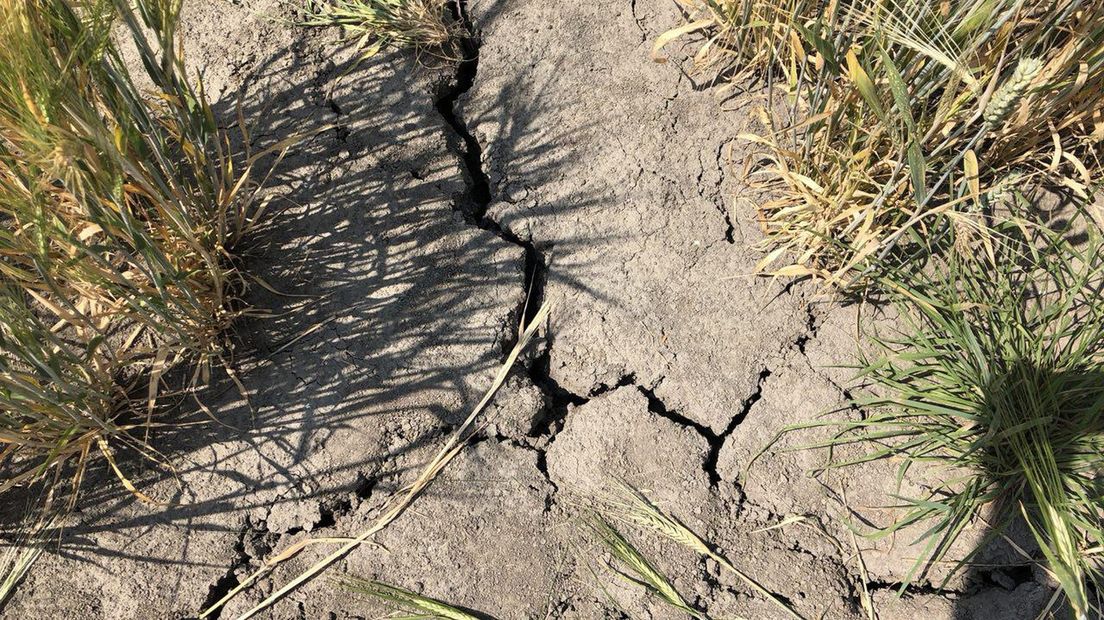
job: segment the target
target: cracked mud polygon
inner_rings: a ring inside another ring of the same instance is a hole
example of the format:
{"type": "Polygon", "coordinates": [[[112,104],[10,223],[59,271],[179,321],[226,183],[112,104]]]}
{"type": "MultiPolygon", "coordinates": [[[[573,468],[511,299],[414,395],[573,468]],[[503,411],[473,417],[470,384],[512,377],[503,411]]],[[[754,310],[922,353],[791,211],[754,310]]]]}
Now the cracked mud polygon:
{"type": "MultiPolygon", "coordinates": [[[[147,471],[135,481],[165,506],[145,506],[102,471],[94,472],[62,539],[38,562],[3,613],[5,617],[107,619],[192,618],[287,546],[312,536],[352,536],[368,525],[388,495],[407,484],[479,399],[517,337],[517,324],[545,301],[555,304],[551,318],[491,406],[482,434],[400,520],[328,571],[376,578],[497,618],[675,618],[680,616],[605,568],[603,552],[580,536],[574,520],[613,477],[635,484],[807,618],[863,618],[860,592],[871,590],[881,618],[1034,618],[1051,594],[1044,579],[999,546],[982,554],[990,569],[969,571],[943,584],[946,567],[933,567],[898,597],[895,591],[919,551],[909,533],[882,541],[857,540],[867,573],[864,585],[846,520],[886,524],[895,472],[879,464],[811,479],[824,455],[774,449],[748,465],[782,427],[848,408],[850,370],[859,342],[855,309],[820,299],[815,286],[752,276],[762,240],[754,206],[765,198],[743,182],[738,170],[751,149],[735,137],[755,127],[756,92],[722,99],[679,67],[650,61],[650,42],[681,19],[673,3],[662,0],[571,2],[471,0],[461,8],[472,35],[457,66],[423,61],[397,51],[360,61],[336,33],[290,26],[290,8],[276,0],[245,3],[187,0],[182,28],[192,66],[203,74],[209,95],[227,112],[240,94],[258,144],[304,130],[318,132],[292,151],[271,184],[282,206],[246,252],[245,265],[281,293],[254,286],[248,300],[274,315],[238,326],[236,360],[249,402],[225,378],[203,398],[224,424],[163,431],[156,439],[177,471],[147,471]],[[800,524],[766,530],[795,515],[800,524]]],[[[716,618],[777,618],[780,610],[719,568],[672,544],[642,536],[635,538],[690,602],[716,618]]],[[[338,590],[324,576],[289,594],[262,618],[374,619],[387,613],[378,603],[338,590]]],[[[235,618],[329,551],[311,546],[221,609],[219,618],[235,618]]],[[[967,531],[950,557],[967,553],[985,533],[967,531]]],[[[811,439],[785,437],[777,447],[792,448],[811,439]]]]}

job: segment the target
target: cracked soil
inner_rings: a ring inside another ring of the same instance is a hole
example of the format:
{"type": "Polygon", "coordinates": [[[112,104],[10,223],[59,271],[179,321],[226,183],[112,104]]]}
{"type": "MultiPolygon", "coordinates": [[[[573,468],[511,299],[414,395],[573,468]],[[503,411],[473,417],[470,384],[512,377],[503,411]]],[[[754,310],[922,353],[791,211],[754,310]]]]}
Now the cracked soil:
{"type": "MultiPolygon", "coordinates": [[[[886,524],[895,483],[892,466],[864,466],[811,479],[824,454],[776,449],[751,462],[782,427],[848,408],[851,364],[860,345],[858,325],[890,320],[819,299],[814,286],[752,277],[762,239],[754,209],[761,196],[742,182],[738,170],[752,151],[735,136],[755,129],[752,110],[764,102],[753,93],[723,101],[677,67],[649,60],[650,42],[681,18],[669,0],[567,2],[469,0],[461,8],[472,35],[461,64],[436,67],[398,51],[359,61],[334,32],[295,28],[289,7],[279,1],[186,0],[182,30],[192,66],[203,74],[209,94],[228,112],[241,92],[255,141],[272,141],[299,130],[318,132],[293,150],[272,185],[283,208],[247,251],[246,267],[281,293],[254,286],[248,300],[275,316],[242,324],[237,331],[237,364],[248,402],[224,379],[203,398],[223,423],[164,430],[154,439],[176,469],[135,475],[145,492],[166,505],[144,506],[103,471],[93,472],[60,542],[38,562],[2,615],[11,618],[145,619],[193,617],[284,548],[311,536],[352,536],[368,525],[390,492],[405,486],[480,397],[515,339],[517,323],[545,301],[555,304],[551,321],[491,406],[484,432],[398,522],[328,571],[381,579],[496,618],[675,618],[670,610],[607,569],[603,554],[579,534],[575,519],[614,476],[626,479],[711,542],[807,618],[864,618],[859,593],[871,590],[880,618],[1034,618],[1050,597],[1050,586],[1004,545],[993,545],[981,555],[986,565],[943,582],[949,566],[931,567],[899,598],[895,588],[919,552],[913,531],[879,541],[852,539],[845,523],[886,524]],[[797,514],[800,523],[763,530],[797,514]],[[856,547],[869,573],[863,584],[856,547]]],[[[634,536],[690,602],[717,618],[776,618],[779,610],[711,563],[667,542],[634,536]]],[[[323,576],[290,594],[262,617],[284,619],[378,618],[386,609],[336,588],[323,576]]],[[[330,550],[316,545],[284,564],[220,612],[233,619],[330,550]]],[[[964,535],[950,557],[969,552],[985,535],[981,527],[964,535]]],[[[817,438],[785,436],[777,447],[792,448],[817,438]]],[[[903,491],[924,483],[910,476],[903,491]]]]}

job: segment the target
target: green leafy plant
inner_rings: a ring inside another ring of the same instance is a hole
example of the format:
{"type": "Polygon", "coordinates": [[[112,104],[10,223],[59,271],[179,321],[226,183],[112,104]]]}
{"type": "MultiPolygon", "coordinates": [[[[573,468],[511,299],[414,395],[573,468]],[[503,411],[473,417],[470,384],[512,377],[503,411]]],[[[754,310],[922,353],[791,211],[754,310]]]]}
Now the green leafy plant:
{"type": "Polygon", "coordinates": [[[951,544],[984,506],[995,510],[990,536],[998,536],[1016,519],[1025,519],[1046,561],[1080,618],[1090,615],[1089,584],[1099,585],[1100,569],[1090,552],[1104,543],[1104,503],[1100,476],[1104,462],[1104,263],[1100,233],[1089,225],[1084,241],[1015,219],[994,228],[1000,242],[975,257],[954,256],[931,276],[894,273],[882,280],[882,287],[894,291],[904,322],[899,334],[878,334],[882,355],[863,361],[862,376],[879,394],[856,402],[867,415],[855,421],[819,422],[786,429],[836,428],[839,434],[812,447],[834,449],[850,444],[869,448],[861,457],[829,463],[828,469],[881,459],[898,460],[900,477],[922,464],[928,490],[920,497],[902,497],[903,513],[892,525],[872,535],[883,538],[914,524],[923,524],[924,551],[906,580],[906,585],[927,562],[942,560],[951,544]]]}

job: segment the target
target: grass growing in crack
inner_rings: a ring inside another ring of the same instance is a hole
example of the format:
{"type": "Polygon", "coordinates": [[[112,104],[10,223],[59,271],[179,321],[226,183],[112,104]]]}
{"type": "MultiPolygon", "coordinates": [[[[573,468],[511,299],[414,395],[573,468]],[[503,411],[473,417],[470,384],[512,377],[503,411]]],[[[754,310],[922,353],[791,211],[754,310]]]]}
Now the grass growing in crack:
{"type": "Polygon", "coordinates": [[[1052,572],[1080,618],[1090,615],[1089,588],[1101,586],[1100,566],[1091,552],[1104,544],[1104,498],[1100,491],[1100,476],[1104,463],[1104,358],[1104,244],[1098,231],[1089,225],[1086,240],[1071,240],[1046,228],[1010,222],[994,230],[1001,238],[992,255],[982,253],[976,258],[952,257],[942,272],[925,278],[898,274],[882,283],[898,293],[898,306],[906,322],[900,334],[879,337],[881,357],[864,361],[863,376],[883,394],[857,402],[868,415],[859,421],[806,424],[792,429],[830,426],[839,429],[838,435],[813,447],[834,448],[850,444],[875,447],[859,458],[829,463],[830,468],[889,458],[900,460],[899,479],[917,464],[928,464],[924,478],[938,477],[920,497],[901,498],[904,513],[890,526],[873,535],[882,538],[913,524],[923,525],[924,550],[904,584],[929,562],[940,561],[958,535],[988,505],[996,510],[991,536],[1000,535],[1014,519],[1024,518],[1052,572]]]}
{"type": "Polygon", "coordinates": [[[1104,122],[1104,4],[1067,0],[1043,3],[1014,0],[954,0],[936,3],[919,0],[832,0],[827,3],[771,0],[694,0],[687,24],[659,38],[657,48],[681,36],[705,36],[697,62],[724,75],[758,74],[787,95],[780,110],[762,113],[765,132],[744,137],[762,146],[764,162],[747,171],[780,196],[758,207],[771,249],[758,268],[789,276],[813,275],[847,286],[888,259],[915,260],[949,250],[950,228],[986,233],[981,213],[993,210],[1008,187],[1034,183],[1060,187],[1084,197],[1101,181],[1104,122]]]}
{"type": "Polygon", "coordinates": [[[368,580],[352,577],[346,577],[337,581],[340,586],[353,592],[366,595],[379,600],[395,608],[395,614],[402,614],[401,618],[417,618],[453,620],[484,620],[441,601],[412,592],[398,587],[373,580],[368,580]]]}
{"type": "Polygon", "coordinates": [[[355,49],[364,59],[373,56],[386,47],[414,49],[419,55],[427,55],[450,61],[458,61],[461,57],[457,44],[463,35],[463,28],[452,16],[448,0],[334,0],[326,1],[308,0],[306,13],[310,16],[301,23],[308,26],[339,26],[355,43],[355,49]]]}
{"type": "Polygon", "coordinates": [[[234,157],[202,90],[186,72],[175,33],[180,3],[156,1],[0,0],[0,271],[0,427],[0,492],[44,478],[57,467],[74,464],[76,486],[91,453],[101,453],[127,488],[142,497],[115,463],[112,445],[128,445],[154,460],[158,456],[144,442],[166,370],[184,362],[194,364],[193,382],[206,381],[212,363],[225,364],[224,330],[247,310],[238,301],[246,282],[234,265],[231,250],[263,216],[266,202],[258,198],[254,167],[263,153],[234,157]],[[113,30],[132,41],[152,90],[138,86],[113,37],[113,30]]]}

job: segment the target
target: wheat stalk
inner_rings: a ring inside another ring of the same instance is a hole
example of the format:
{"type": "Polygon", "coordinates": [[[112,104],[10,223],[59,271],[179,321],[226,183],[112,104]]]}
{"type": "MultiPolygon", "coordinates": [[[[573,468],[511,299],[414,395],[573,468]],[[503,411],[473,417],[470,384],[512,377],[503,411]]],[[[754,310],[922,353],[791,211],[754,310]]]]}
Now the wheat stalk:
{"type": "Polygon", "coordinates": [[[618,518],[652,530],[702,556],[710,558],[781,609],[790,617],[802,620],[801,616],[777,596],[747,574],[739,569],[689,528],[675,518],[662,511],[639,491],[624,481],[618,481],[616,494],[620,499],[610,503],[618,518]]]}
{"type": "Polygon", "coordinates": [[[700,620],[708,620],[707,616],[691,607],[682,597],[670,581],[619,531],[601,516],[591,512],[584,520],[585,524],[610,553],[639,579],[639,583],[655,596],[670,605],[700,620]]]}
{"type": "Polygon", "coordinates": [[[450,620],[482,620],[477,617],[439,600],[424,596],[408,590],[373,580],[368,580],[351,577],[346,577],[337,580],[338,585],[351,591],[367,595],[395,605],[404,611],[428,615],[428,617],[450,620]]]}

